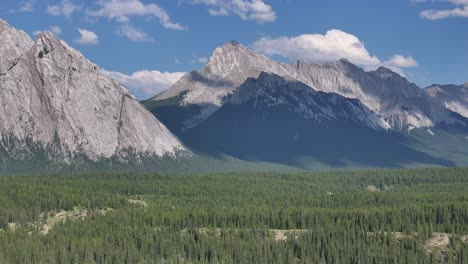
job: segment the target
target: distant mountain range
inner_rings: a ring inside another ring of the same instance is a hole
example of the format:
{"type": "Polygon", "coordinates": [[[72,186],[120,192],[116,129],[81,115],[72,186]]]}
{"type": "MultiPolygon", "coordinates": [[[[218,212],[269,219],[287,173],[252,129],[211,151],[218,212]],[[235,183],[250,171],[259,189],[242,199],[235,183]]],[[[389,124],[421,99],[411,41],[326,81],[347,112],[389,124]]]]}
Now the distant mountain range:
{"type": "Polygon", "coordinates": [[[366,72],[344,59],[333,63],[317,64],[299,61],[293,64],[278,63],[236,42],[230,42],[216,49],[206,65],[199,70],[186,74],[168,90],[140,103],[119,83],[103,74],[97,66],[51,33],[41,33],[34,41],[25,33],[12,27],[0,19],[0,172],[35,171],[38,167],[42,171],[112,169],[122,170],[181,171],[198,171],[262,169],[303,169],[369,167],[442,166],[468,166],[468,85],[435,85],[422,89],[401,76],[383,67],[371,72],[366,72]]]}
{"type": "Polygon", "coordinates": [[[468,120],[467,111],[468,87],[464,86],[434,86],[423,89],[387,68],[382,67],[368,73],[345,59],[333,63],[315,64],[299,60],[293,64],[278,63],[236,42],[230,42],[215,50],[208,63],[201,69],[187,74],[169,89],[143,102],[165,125],[194,150],[213,155],[227,154],[244,160],[280,163],[302,168],[371,167],[389,167],[438,165],[451,166],[468,164],[468,120]]]}

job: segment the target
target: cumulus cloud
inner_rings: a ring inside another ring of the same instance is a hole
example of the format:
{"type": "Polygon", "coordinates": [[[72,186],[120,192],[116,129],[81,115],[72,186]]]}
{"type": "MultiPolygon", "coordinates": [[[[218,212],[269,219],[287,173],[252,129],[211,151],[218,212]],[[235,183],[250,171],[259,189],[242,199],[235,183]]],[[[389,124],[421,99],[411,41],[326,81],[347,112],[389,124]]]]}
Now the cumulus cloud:
{"type": "Polygon", "coordinates": [[[81,36],[80,37],[76,42],[81,44],[90,45],[95,45],[99,43],[99,39],[96,33],[93,32],[85,29],[78,28],[77,30],[78,30],[81,36]]]}
{"type": "Polygon", "coordinates": [[[414,67],[418,66],[418,63],[411,57],[407,57],[400,55],[393,55],[390,59],[385,62],[386,64],[390,65],[394,65],[394,66],[403,68],[414,67]]]}
{"type": "Polygon", "coordinates": [[[239,16],[242,20],[253,20],[259,23],[275,22],[276,18],[276,14],[272,7],[264,2],[264,0],[192,0],[192,4],[202,4],[209,7],[208,11],[210,15],[215,16],[226,16],[235,15],[239,16]]]}
{"type": "Polygon", "coordinates": [[[100,1],[101,8],[97,10],[93,11],[88,11],[87,14],[94,17],[103,17],[120,22],[129,22],[131,16],[142,16],[153,17],[157,18],[164,27],[175,30],[183,30],[187,28],[180,24],[172,22],[170,17],[166,11],[157,5],[153,3],[145,4],[138,0],[106,0],[104,1],[100,1]]]}
{"type": "Polygon", "coordinates": [[[62,30],[60,26],[52,26],[47,29],[45,30],[38,30],[33,32],[34,35],[38,35],[43,32],[45,31],[49,31],[53,33],[58,36],[62,33],[62,30]]]}
{"type": "Polygon", "coordinates": [[[55,5],[48,5],[47,9],[47,13],[54,16],[64,16],[68,18],[72,16],[74,12],[80,11],[83,8],[79,5],[74,4],[71,0],[61,0],[59,4],[55,5]]]}
{"type": "Polygon", "coordinates": [[[121,26],[120,26],[117,32],[119,35],[127,38],[130,40],[137,42],[152,42],[155,40],[145,32],[143,30],[136,28],[133,26],[129,24],[125,24],[121,26]]]}
{"type": "Polygon", "coordinates": [[[116,80],[129,89],[135,93],[143,96],[148,97],[153,96],[169,88],[182,77],[186,73],[182,72],[162,72],[154,70],[153,71],[145,70],[135,72],[130,75],[114,71],[103,70],[103,73],[112,78],[116,80]]]}
{"type": "MultiPolygon", "coordinates": [[[[439,0],[442,1],[453,3],[454,7],[450,9],[439,9],[441,10],[433,9],[423,11],[420,13],[420,17],[431,20],[438,20],[447,18],[452,17],[468,17],[468,0],[439,0]]],[[[426,2],[421,0],[420,0],[417,2],[426,2]]]]}
{"type": "Polygon", "coordinates": [[[403,74],[403,68],[416,67],[418,63],[411,57],[407,57],[400,55],[395,55],[386,61],[382,61],[377,57],[369,53],[364,44],[358,37],[340,30],[333,29],[328,31],[325,35],[317,34],[306,34],[293,37],[280,37],[278,38],[264,37],[253,43],[253,48],[258,51],[270,56],[277,55],[291,60],[302,59],[314,62],[326,62],[335,61],[344,58],[362,67],[367,70],[373,70],[380,66],[384,66],[393,70],[398,73],[403,74]]]}

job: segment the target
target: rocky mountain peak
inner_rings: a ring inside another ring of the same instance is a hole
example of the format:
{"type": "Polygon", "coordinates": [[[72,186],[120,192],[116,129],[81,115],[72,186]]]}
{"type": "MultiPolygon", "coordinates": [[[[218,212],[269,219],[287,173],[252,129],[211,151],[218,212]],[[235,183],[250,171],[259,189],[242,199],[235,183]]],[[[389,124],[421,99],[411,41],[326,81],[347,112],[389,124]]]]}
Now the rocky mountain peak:
{"type": "MultiPolygon", "coordinates": [[[[54,34],[50,32],[43,32],[38,36],[29,52],[31,57],[35,57],[37,61],[38,66],[44,67],[43,73],[45,73],[52,69],[59,71],[62,75],[70,73],[81,73],[85,72],[97,74],[101,71],[98,66],[87,59],[77,50],[71,47],[65,42],[60,39],[54,34]],[[50,67],[51,64],[55,67],[50,67]]],[[[128,93],[126,89],[122,90],[128,93]]]]}
{"type": "Polygon", "coordinates": [[[400,77],[401,79],[401,76],[390,69],[382,66],[380,66],[377,70],[373,71],[373,72],[379,76],[384,79],[394,78],[396,77],[400,77]]]}
{"type": "Polygon", "coordinates": [[[348,60],[349,59],[343,58],[339,60],[338,59],[338,63],[342,64],[343,65],[356,66],[348,60]]]}
{"type": "Polygon", "coordinates": [[[345,58],[343,58],[335,62],[328,63],[322,64],[323,67],[328,68],[332,68],[338,71],[349,74],[358,74],[363,72],[363,70],[361,68],[354,64],[352,62],[345,58]]]}
{"type": "MultiPolygon", "coordinates": [[[[0,80],[0,102],[0,134],[10,136],[18,142],[10,154],[19,155],[28,151],[28,141],[47,149],[47,154],[58,162],[62,161],[71,163],[78,156],[97,161],[103,158],[115,157],[124,159],[131,156],[153,156],[175,155],[179,150],[186,151],[181,143],[119,83],[103,74],[96,65],[88,60],[79,52],[50,32],[44,32],[38,36],[34,42],[29,39],[30,44],[14,62],[14,67],[9,67],[0,80]]],[[[7,39],[0,38],[0,58],[13,54],[10,49],[23,38],[19,31],[7,29],[0,34],[11,37],[7,39]]],[[[4,144],[0,136],[0,144],[4,144]]]]}
{"type": "Polygon", "coordinates": [[[253,51],[237,42],[231,41],[215,49],[206,66],[207,67],[211,68],[212,71],[217,74],[223,71],[227,71],[244,67],[248,67],[251,66],[252,62],[259,61],[264,61],[268,59],[262,55],[253,51]]]}

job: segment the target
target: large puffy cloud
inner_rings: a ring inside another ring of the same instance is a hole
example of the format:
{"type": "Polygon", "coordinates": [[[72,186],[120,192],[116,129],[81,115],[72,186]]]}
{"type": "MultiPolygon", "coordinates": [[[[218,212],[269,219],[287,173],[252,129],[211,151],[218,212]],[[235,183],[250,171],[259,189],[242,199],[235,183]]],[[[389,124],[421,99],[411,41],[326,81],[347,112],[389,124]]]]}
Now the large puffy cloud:
{"type": "Polygon", "coordinates": [[[290,60],[301,59],[314,62],[326,62],[335,61],[343,58],[347,59],[353,63],[363,67],[367,70],[373,70],[380,66],[384,66],[404,75],[403,68],[413,67],[417,66],[417,62],[411,57],[407,57],[400,55],[395,55],[386,61],[382,61],[377,57],[370,54],[363,43],[358,37],[340,30],[333,29],[328,31],[325,35],[317,34],[306,34],[293,37],[280,37],[278,38],[264,37],[253,43],[253,48],[258,51],[270,56],[275,55],[281,56],[290,60]]]}
{"type": "MultiPolygon", "coordinates": [[[[468,17],[468,0],[440,0],[442,1],[449,2],[453,4],[455,6],[451,9],[442,9],[438,10],[434,9],[426,10],[421,12],[420,15],[423,18],[433,20],[437,20],[452,17],[468,17]]],[[[424,2],[426,1],[420,0],[417,2],[424,2]]]]}
{"type": "Polygon", "coordinates": [[[264,2],[264,0],[193,0],[192,3],[197,4],[202,4],[209,7],[209,13],[213,16],[224,16],[235,15],[239,16],[242,20],[254,20],[259,23],[272,22],[276,20],[276,14],[272,7],[264,2]]]}
{"type": "Polygon", "coordinates": [[[164,27],[175,30],[184,30],[185,27],[177,23],[172,22],[170,17],[164,9],[153,3],[144,4],[139,0],[107,0],[103,1],[100,1],[101,8],[97,10],[93,11],[88,11],[87,14],[94,17],[104,17],[121,22],[128,22],[131,16],[142,16],[153,17],[157,18],[164,27]]]}
{"type": "Polygon", "coordinates": [[[143,97],[147,97],[152,96],[161,92],[169,88],[182,77],[186,73],[182,72],[162,72],[154,70],[153,71],[145,70],[135,72],[130,75],[118,72],[112,71],[103,70],[103,73],[112,78],[116,80],[133,92],[138,96],[143,97]]]}
{"type": "Polygon", "coordinates": [[[78,43],[88,45],[95,45],[99,43],[99,39],[96,33],[92,31],[84,29],[79,28],[76,30],[78,30],[80,34],[80,38],[77,40],[75,41],[78,43]]]}

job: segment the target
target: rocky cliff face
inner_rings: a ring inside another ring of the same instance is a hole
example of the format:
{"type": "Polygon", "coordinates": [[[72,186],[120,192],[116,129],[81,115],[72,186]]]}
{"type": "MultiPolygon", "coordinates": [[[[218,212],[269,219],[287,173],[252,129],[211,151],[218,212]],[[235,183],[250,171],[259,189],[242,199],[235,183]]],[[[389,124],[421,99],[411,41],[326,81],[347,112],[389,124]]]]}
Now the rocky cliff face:
{"type": "Polygon", "coordinates": [[[24,152],[31,151],[28,147],[32,141],[33,145],[52,146],[55,153],[50,153],[51,157],[60,157],[66,162],[72,162],[75,155],[83,155],[92,160],[97,160],[101,158],[118,157],[125,158],[129,155],[144,155],[161,157],[165,155],[174,156],[179,151],[185,150],[180,142],[120,84],[102,74],[98,66],[92,63],[76,50],[72,48],[51,33],[42,33],[33,43],[27,35],[10,27],[2,21],[1,44],[1,69],[7,69],[0,75],[0,127],[2,145],[10,155],[21,158],[24,152]]]}
{"type": "Polygon", "coordinates": [[[445,106],[449,109],[467,118],[468,118],[468,84],[465,83],[464,85],[433,85],[424,89],[424,92],[434,100],[445,106]]]}
{"type": "Polygon", "coordinates": [[[16,62],[17,58],[25,52],[32,46],[33,42],[30,38],[25,32],[17,30],[12,27],[4,20],[0,19],[0,75],[4,75],[8,69],[12,67],[16,62]]]}

